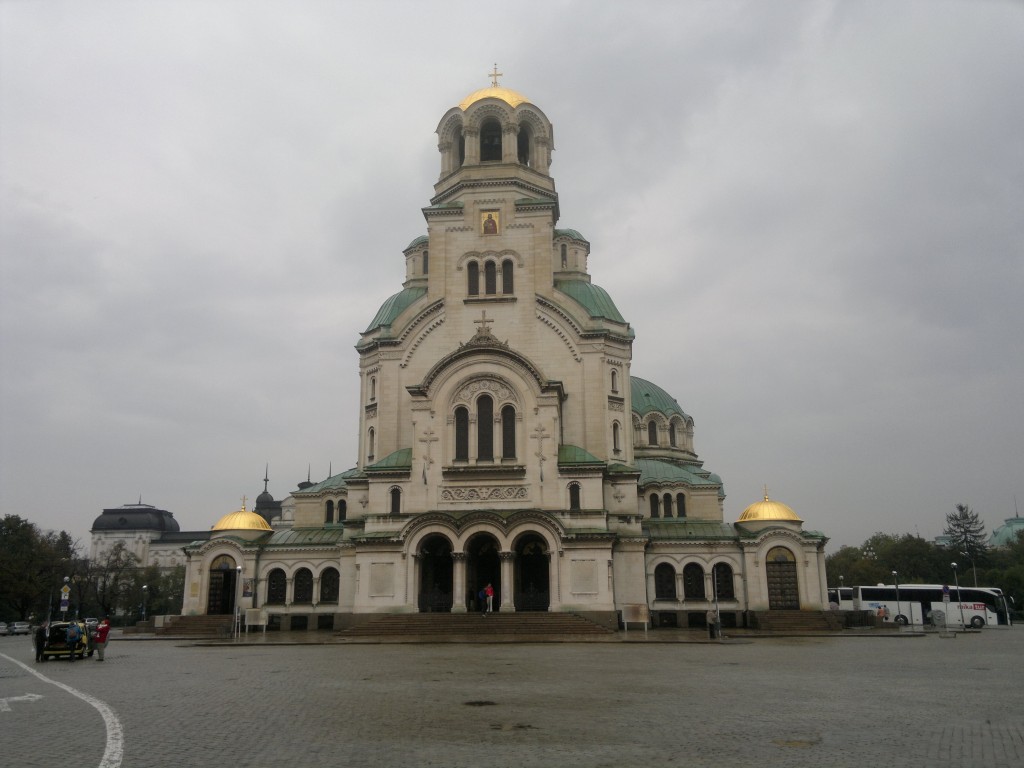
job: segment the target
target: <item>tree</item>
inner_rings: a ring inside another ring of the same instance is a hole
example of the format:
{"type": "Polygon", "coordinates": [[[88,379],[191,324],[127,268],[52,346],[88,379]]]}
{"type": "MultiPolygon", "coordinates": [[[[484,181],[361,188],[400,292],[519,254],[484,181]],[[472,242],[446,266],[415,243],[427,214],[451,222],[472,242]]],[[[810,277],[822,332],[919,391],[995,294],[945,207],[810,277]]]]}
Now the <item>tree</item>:
{"type": "Polygon", "coordinates": [[[970,561],[974,572],[974,579],[977,586],[977,561],[983,559],[987,551],[985,527],[978,514],[964,504],[957,504],[954,512],[947,513],[946,518],[947,524],[943,534],[948,537],[950,548],[956,553],[960,553],[970,561]]]}
{"type": "Polygon", "coordinates": [[[139,562],[138,557],[126,549],[124,542],[118,541],[101,559],[90,563],[89,579],[95,592],[96,599],[103,615],[112,616],[117,615],[117,607],[123,607],[126,611],[134,602],[134,594],[142,585],[135,585],[139,577],[136,573],[139,562]]]}
{"type": "Polygon", "coordinates": [[[43,615],[49,596],[55,596],[61,585],[64,572],[76,557],[77,543],[65,532],[44,534],[32,523],[16,515],[6,515],[0,523],[0,609],[5,617],[23,620],[36,613],[43,615]]]}

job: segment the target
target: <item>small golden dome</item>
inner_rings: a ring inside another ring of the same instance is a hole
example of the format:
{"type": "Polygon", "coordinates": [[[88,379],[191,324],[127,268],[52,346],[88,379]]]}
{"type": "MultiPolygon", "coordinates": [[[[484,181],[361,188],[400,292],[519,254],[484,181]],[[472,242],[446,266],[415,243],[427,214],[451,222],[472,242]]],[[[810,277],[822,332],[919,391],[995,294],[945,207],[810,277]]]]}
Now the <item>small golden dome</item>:
{"type": "Polygon", "coordinates": [[[224,515],[210,530],[217,531],[246,530],[264,530],[269,531],[273,530],[263,517],[258,514],[246,510],[244,502],[240,510],[224,515]]]}
{"type": "Polygon", "coordinates": [[[458,106],[464,111],[476,102],[488,98],[497,98],[504,101],[514,108],[521,104],[529,101],[527,97],[517,92],[507,88],[499,86],[491,86],[472,93],[463,100],[458,106]]]}
{"type": "Polygon", "coordinates": [[[782,521],[803,522],[792,509],[783,503],[771,500],[766,491],[763,501],[756,502],[747,507],[741,515],[738,522],[771,521],[782,521]]]}

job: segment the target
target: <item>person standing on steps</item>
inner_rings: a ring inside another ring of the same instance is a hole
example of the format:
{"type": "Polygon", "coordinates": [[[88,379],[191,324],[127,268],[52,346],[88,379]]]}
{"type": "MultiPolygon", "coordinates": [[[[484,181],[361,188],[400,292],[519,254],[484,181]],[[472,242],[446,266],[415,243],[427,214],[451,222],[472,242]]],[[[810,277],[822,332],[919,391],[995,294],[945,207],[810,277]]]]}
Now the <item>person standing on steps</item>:
{"type": "Polygon", "coordinates": [[[488,583],[485,588],[484,591],[486,599],[486,612],[489,613],[493,612],[493,604],[494,590],[492,584],[488,583]]]}

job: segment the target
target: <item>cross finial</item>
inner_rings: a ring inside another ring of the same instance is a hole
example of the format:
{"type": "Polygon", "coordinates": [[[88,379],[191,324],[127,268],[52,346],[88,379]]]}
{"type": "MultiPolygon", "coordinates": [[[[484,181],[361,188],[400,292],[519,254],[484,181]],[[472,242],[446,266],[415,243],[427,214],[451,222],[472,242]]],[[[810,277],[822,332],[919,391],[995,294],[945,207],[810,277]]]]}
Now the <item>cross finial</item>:
{"type": "Polygon", "coordinates": [[[493,323],[493,320],[489,320],[486,316],[486,310],[482,310],[482,315],[480,320],[472,321],[476,324],[480,326],[477,333],[482,333],[484,334],[489,333],[489,324],[493,323]]]}
{"type": "Polygon", "coordinates": [[[246,504],[247,498],[244,494],[241,500],[242,504],[241,511],[246,511],[246,504]]]}
{"type": "Polygon", "coordinates": [[[495,62],[493,71],[488,75],[492,80],[492,87],[499,87],[498,78],[504,75],[502,73],[498,72],[496,63],[495,62]]]}
{"type": "Polygon", "coordinates": [[[769,497],[768,488],[766,484],[762,487],[764,487],[764,501],[769,501],[769,497]]]}

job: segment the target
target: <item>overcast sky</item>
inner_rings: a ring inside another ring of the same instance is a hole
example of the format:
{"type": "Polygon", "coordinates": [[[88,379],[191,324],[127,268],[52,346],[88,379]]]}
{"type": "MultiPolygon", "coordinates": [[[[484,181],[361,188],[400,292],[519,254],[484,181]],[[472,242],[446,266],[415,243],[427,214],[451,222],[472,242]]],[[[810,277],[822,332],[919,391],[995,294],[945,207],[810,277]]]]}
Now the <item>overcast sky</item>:
{"type": "Polygon", "coordinates": [[[696,451],[725,482],[727,522],[768,490],[838,546],[860,543],[877,531],[935,537],[956,503],[971,504],[992,530],[1024,503],[1024,9],[1019,2],[517,2],[513,8],[468,2],[26,2],[0,0],[0,510],[82,539],[102,509],[142,501],[171,511],[184,529],[204,529],[260,492],[267,462],[271,493],[280,500],[310,473],[314,481],[355,465],[357,440],[358,334],[404,279],[403,247],[427,230],[421,213],[441,169],[434,131],[443,113],[482,86],[496,61],[505,86],[524,93],[555,125],[554,175],[560,196],[561,226],[577,229],[592,243],[591,273],[636,330],[632,373],[663,386],[695,420],[696,451]]]}

